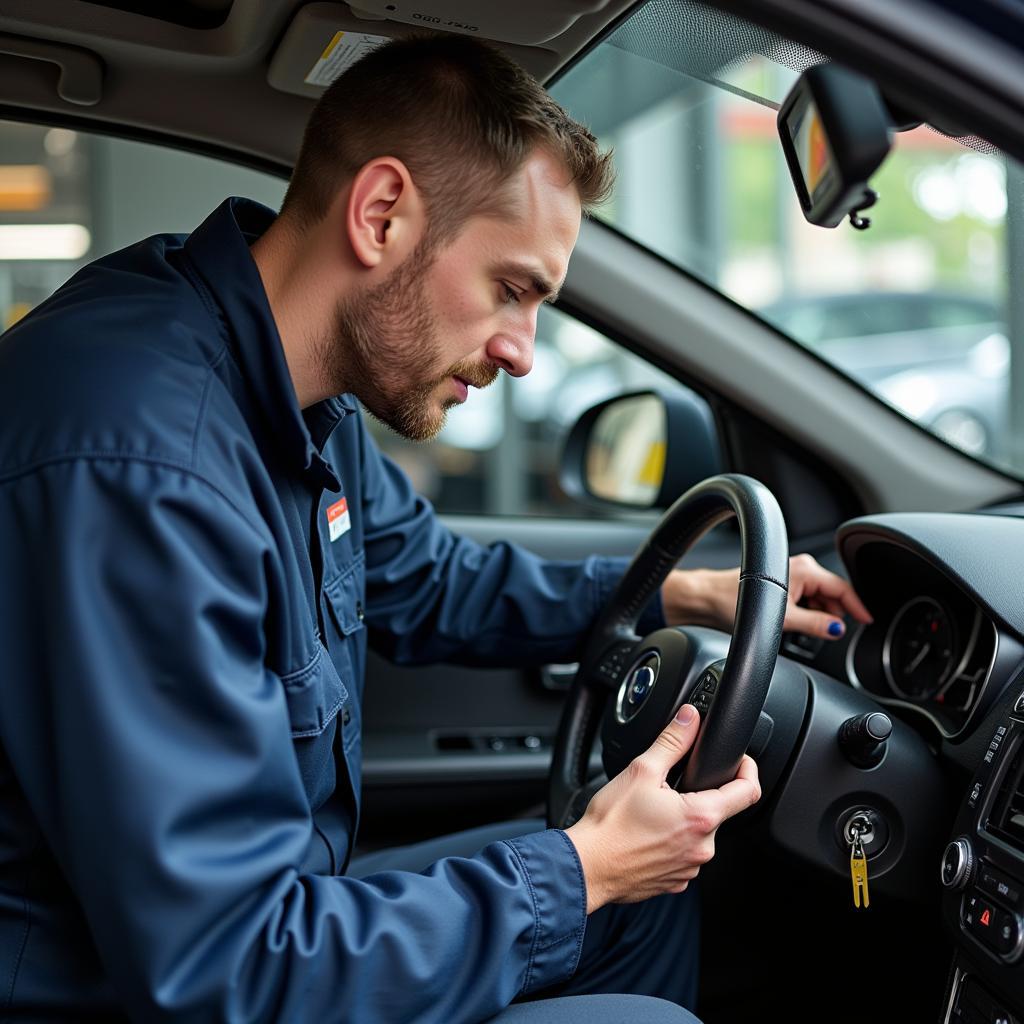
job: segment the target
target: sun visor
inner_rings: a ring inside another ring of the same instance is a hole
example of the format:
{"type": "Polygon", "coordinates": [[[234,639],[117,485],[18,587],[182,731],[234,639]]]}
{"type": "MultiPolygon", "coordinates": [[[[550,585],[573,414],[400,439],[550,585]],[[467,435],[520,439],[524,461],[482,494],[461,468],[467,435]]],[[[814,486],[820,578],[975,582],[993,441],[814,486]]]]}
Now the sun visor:
{"type": "Polygon", "coordinates": [[[581,16],[598,13],[608,6],[609,0],[542,0],[538,2],[500,3],[482,3],[477,0],[360,0],[352,9],[418,27],[476,35],[493,41],[529,45],[541,44],[569,30],[581,16]]]}
{"type": "MultiPolygon", "coordinates": [[[[490,29],[476,31],[467,23],[456,26],[453,18],[442,19],[441,14],[423,15],[422,20],[410,9],[407,17],[396,10],[380,14],[336,3],[314,3],[301,8],[294,17],[273,55],[268,72],[268,83],[280,91],[315,98],[348,67],[369,50],[392,38],[420,29],[455,31],[501,42],[501,49],[536,76],[544,78],[559,59],[552,50],[506,43],[504,35],[490,35],[490,29]]],[[[579,15],[603,8],[608,0],[557,0],[552,9],[565,12],[572,8],[575,12],[567,23],[573,23],[579,15]]],[[[487,20],[494,14],[496,23],[514,20],[509,16],[498,17],[487,7],[487,20]]],[[[466,3],[461,5],[452,3],[447,7],[482,8],[488,5],[466,3]]],[[[544,19],[548,19],[547,6],[552,0],[544,0],[544,19]]],[[[381,12],[393,5],[379,4],[381,12]]],[[[476,12],[483,18],[485,11],[476,12]]]]}

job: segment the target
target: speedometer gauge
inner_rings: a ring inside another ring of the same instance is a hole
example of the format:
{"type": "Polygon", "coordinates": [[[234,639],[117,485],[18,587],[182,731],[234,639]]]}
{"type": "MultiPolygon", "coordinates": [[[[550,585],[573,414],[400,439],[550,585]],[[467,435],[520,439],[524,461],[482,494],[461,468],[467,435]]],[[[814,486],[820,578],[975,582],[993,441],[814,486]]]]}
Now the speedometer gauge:
{"type": "Polygon", "coordinates": [[[900,609],[893,619],[886,636],[882,654],[884,670],[891,686],[898,695],[911,700],[923,701],[935,697],[953,672],[956,658],[956,639],[954,623],[946,609],[932,598],[923,596],[912,599],[900,609]]]}

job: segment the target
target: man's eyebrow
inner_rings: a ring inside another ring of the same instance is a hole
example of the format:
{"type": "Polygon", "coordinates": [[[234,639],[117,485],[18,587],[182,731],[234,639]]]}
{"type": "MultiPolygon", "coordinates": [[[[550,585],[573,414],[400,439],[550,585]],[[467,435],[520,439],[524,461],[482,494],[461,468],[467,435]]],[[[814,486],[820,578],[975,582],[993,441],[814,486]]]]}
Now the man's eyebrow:
{"type": "Polygon", "coordinates": [[[533,265],[515,262],[504,264],[500,267],[498,272],[529,281],[531,287],[545,302],[553,304],[557,299],[561,288],[552,284],[543,274],[538,272],[533,265]]]}

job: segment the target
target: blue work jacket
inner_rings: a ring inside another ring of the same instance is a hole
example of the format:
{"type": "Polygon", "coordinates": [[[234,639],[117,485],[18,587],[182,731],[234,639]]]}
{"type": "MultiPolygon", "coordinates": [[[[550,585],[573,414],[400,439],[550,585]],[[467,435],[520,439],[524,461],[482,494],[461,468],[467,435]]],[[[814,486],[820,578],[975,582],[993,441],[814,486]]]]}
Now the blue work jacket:
{"type": "Polygon", "coordinates": [[[526,664],[568,659],[624,568],[623,561],[550,562],[503,542],[487,548],[452,534],[370,439],[354,401],[345,395],[300,411],[276,328],[249,246],[273,220],[271,210],[233,198],[189,236],[155,236],[86,267],[0,340],[0,542],[3,558],[0,628],[0,993],[6,1019],[132,1018],[144,1021],[473,1021],[492,1015],[518,995],[567,979],[575,969],[585,927],[585,891],[580,865],[567,835],[555,829],[487,847],[471,859],[444,859],[421,874],[387,872],[361,880],[344,877],[359,815],[361,697],[367,642],[402,663],[526,664]]]}

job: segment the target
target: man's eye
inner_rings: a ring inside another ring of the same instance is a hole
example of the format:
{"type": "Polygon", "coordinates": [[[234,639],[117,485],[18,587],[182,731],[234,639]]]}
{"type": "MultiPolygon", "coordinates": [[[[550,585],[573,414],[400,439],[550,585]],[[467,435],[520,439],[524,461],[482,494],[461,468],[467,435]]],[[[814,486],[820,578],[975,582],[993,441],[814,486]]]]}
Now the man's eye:
{"type": "Polygon", "coordinates": [[[506,303],[518,303],[520,299],[519,293],[514,290],[506,282],[501,282],[501,286],[503,291],[503,298],[506,303]]]}

